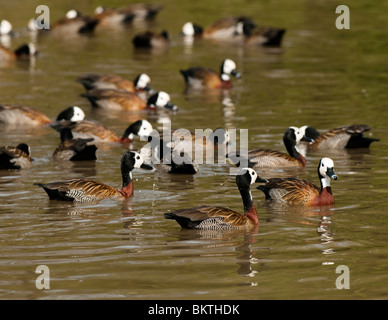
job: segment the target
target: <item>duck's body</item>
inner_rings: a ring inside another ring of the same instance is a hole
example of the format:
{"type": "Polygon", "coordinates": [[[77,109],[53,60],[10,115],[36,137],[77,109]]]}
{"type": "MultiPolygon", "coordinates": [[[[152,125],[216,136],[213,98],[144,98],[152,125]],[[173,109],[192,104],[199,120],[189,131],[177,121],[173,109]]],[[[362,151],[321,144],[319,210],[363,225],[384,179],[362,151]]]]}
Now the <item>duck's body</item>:
{"type": "Polygon", "coordinates": [[[135,22],[152,21],[156,16],[163,8],[163,6],[161,5],[152,4],[144,3],[133,3],[121,8],[128,16],[133,16],[133,19],[129,20],[132,22],[135,22]]]}
{"type": "Polygon", "coordinates": [[[19,47],[15,50],[14,51],[8,48],[1,46],[0,47],[0,61],[1,63],[14,61],[17,60],[28,60],[35,56],[38,53],[34,44],[30,43],[31,44],[24,44],[19,47]]]}
{"type": "Polygon", "coordinates": [[[146,120],[139,120],[133,123],[126,129],[121,137],[117,136],[116,133],[102,125],[96,123],[91,121],[83,120],[84,121],[72,122],[64,122],[59,126],[54,127],[58,132],[65,128],[69,128],[74,138],[79,139],[93,139],[95,143],[107,143],[112,142],[127,143],[131,143],[135,135],[140,136],[146,137],[150,135],[153,129],[151,124],[146,120]]]}
{"type": "Polygon", "coordinates": [[[167,31],[163,31],[160,33],[155,33],[151,31],[145,31],[147,32],[140,33],[136,35],[135,36],[132,41],[136,49],[137,48],[147,48],[164,49],[168,48],[170,44],[169,35],[167,31]]]}
{"type": "Polygon", "coordinates": [[[265,182],[266,180],[259,178],[254,170],[249,168],[243,168],[236,177],[236,183],[242,197],[244,208],[244,214],[239,213],[230,209],[222,207],[205,206],[201,206],[185,209],[181,209],[164,214],[166,219],[172,219],[177,221],[182,228],[192,229],[217,230],[250,229],[258,225],[258,219],[257,212],[253,203],[250,191],[250,185],[256,182],[265,182]]]}
{"type": "MultiPolygon", "coordinates": [[[[0,105],[0,123],[8,125],[23,126],[38,126],[42,125],[53,124],[53,121],[43,113],[32,108],[26,106],[16,105],[0,105]]],[[[70,121],[79,121],[84,119],[85,115],[82,109],[76,106],[72,106],[62,111],[57,117],[57,121],[65,120],[70,121]]]]}
{"type": "Polygon", "coordinates": [[[77,138],[79,139],[74,139],[70,128],[65,128],[61,130],[61,142],[58,146],[53,153],[53,159],[57,161],[80,161],[95,160],[97,159],[96,154],[97,147],[90,143],[94,140],[93,138],[85,139],[77,138]]]}
{"type": "Polygon", "coordinates": [[[66,16],[53,24],[50,28],[44,31],[49,30],[52,35],[67,37],[72,36],[93,33],[99,21],[98,19],[88,17],[83,15],[79,12],[75,10],[69,10],[66,14],[66,16]]]}
{"type": "Polygon", "coordinates": [[[152,108],[166,108],[176,110],[177,107],[172,104],[170,100],[170,96],[166,93],[162,91],[156,93],[149,97],[147,101],[144,101],[137,93],[111,89],[93,89],[81,95],[88,99],[94,108],[95,107],[110,110],[122,110],[135,111],[147,109],[152,108]]]}
{"type": "Polygon", "coordinates": [[[31,157],[30,148],[27,144],[22,143],[15,147],[9,146],[0,147],[0,169],[4,170],[21,169],[27,169],[33,166],[31,157]]]}
{"type": "MultiPolygon", "coordinates": [[[[284,143],[289,154],[267,149],[256,149],[248,150],[248,159],[244,159],[248,164],[248,166],[255,169],[260,168],[274,168],[297,167],[304,167],[306,164],[306,159],[301,155],[296,147],[297,142],[302,141],[313,141],[307,138],[300,132],[299,128],[294,127],[290,127],[284,132],[283,139],[284,143]]],[[[231,161],[231,162],[238,165],[242,159],[240,159],[241,154],[237,152],[226,155],[231,161]]]]}
{"type": "Polygon", "coordinates": [[[348,126],[341,126],[321,134],[317,130],[313,128],[308,126],[304,126],[300,128],[308,138],[309,137],[315,140],[313,143],[309,144],[309,148],[316,150],[344,149],[361,148],[369,148],[371,143],[375,141],[379,141],[379,139],[365,137],[364,133],[370,130],[370,126],[366,125],[350,125],[348,126]]]}
{"type": "Polygon", "coordinates": [[[64,181],[45,184],[35,183],[37,185],[43,188],[46,192],[51,200],[82,202],[86,202],[97,201],[108,198],[115,199],[124,199],[133,195],[133,191],[132,170],[135,168],[141,168],[149,170],[153,170],[153,167],[145,163],[141,156],[137,152],[127,151],[123,156],[121,160],[121,170],[123,183],[122,188],[118,189],[109,186],[103,183],[90,179],[69,179],[64,181]]]}
{"type": "Polygon", "coordinates": [[[110,74],[102,74],[88,73],[90,74],[85,74],[79,77],[78,80],[85,88],[86,90],[103,89],[109,89],[122,90],[130,92],[149,92],[151,89],[150,84],[151,80],[149,76],[143,73],[139,75],[132,81],[116,75],[110,74]]]}
{"type": "Polygon", "coordinates": [[[140,4],[131,4],[127,6],[123,7],[115,8],[108,8],[100,6],[95,9],[94,18],[99,20],[99,25],[104,26],[116,26],[130,23],[134,22],[138,22],[151,21],[158,13],[162,8],[162,6],[157,5],[138,3],[140,4]]]}
{"type": "Polygon", "coordinates": [[[286,31],[286,30],[281,28],[265,27],[260,27],[251,30],[249,29],[244,32],[245,36],[244,41],[244,46],[280,46],[282,42],[283,37],[286,31]]]}
{"type": "Polygon", "coordinates": [[[212,23],[203,29],[202,37],[206,39],[227,40],[240,40],[240,38],[244,36],[244,31],[243,29],[248,27],[252,28],[256,25],[251,18],[242,16],[234,16],[230,17],[226,17],[218,20],[212,23]]]}
{"type": "Polygon", "coordinates": [[[267,200],[283,204],[310,206],[321,206],[334,204],[334,196],[333,196],[330,184],[330,179],[338,179],[333,170],[334,164],[330,158],[322,158],[318,166],[318,174],[321,184],[320,188],[309,181],[295,178],[270,178],[266,184],[257,188],[258,189],[264,192],[267,200]]]}
{"type": "Polygon", "coordinates": [[[241,78],[241,75],[237,71],[235,62],[229,59],[225,59],[221,64],[221,68],[220,74],[214,70],[209,68],[199,67],[194,67],[184,70],[180,70],[180,72],[183,76],[186,84],[189,87],[198,89],[205,88],[217,89],[221,88],[224,89],[228,89],[233,86],[230,77],[231,74],[237,78],[241,78]]]}

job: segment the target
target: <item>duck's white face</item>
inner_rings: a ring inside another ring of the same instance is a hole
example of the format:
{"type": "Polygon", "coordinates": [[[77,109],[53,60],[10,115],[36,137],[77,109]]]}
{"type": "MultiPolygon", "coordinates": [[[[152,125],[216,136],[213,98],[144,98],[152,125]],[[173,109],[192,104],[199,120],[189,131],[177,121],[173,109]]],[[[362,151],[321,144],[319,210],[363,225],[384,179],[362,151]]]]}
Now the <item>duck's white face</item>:
{"type": "Polygon", "coordinates": [[[306,134],[306,129],[309,127],[306,125],[304,126],[303,126],[299,128],[300,132],[304,135],[306,134]]]}
{"type": "Polygon", "coordinates": [[[134,154],[135,163],[134,164],[134,168],[140,168],[143,163],[144,163],[144,160],[142,156],[137,152],[133,152],[134,154]]]}
{"type": "Polygon", "coordinates": [[[95,14],[100,14],[104,12],[104,7],[100,6],[98,6],[94,11],[95,14]]]}
{"type": "Polygon", "coordinates": [[[142,124],[139,130],[138,135],[138,136],[142,137],[146,137],[150,136],[153,130],[153,128],[151,124],[146,120],[142,120],[142,124]]]}
{"type": "Polygon", "coordinates": [[[250,181],[250,185],[251,185],[255,182],[258,177],[256,171],[251,168],[243,168],[243,170],[242,168],[238,174],[243,175],[247,173],[248,172],[251,179],[250,181]]]}
{"type": "Polygon", "coordinates": [[[150,83],[151,81],[150,77],[146,74],[141,74],[136,84],[136,87],[139,88],[143,89],[147,87],[150,83]]]}
{"type": "Polygon", "coordinates": [[[226,59],[224,62],[223,67],[223,71],[224,73],[229,75],[230,74],[236,69],[236,65],[234,61],[230,59],[226,59]]]}
{"type": "Polygon", "coordinates": [[[71,119],[69,120],[72,121],[81,121],[85,119],[85,115],[84,111],[80,108],[76,106],[74,106],[73,109],[74,113],[71,119]]]}
{"type": "MultiPolygon", "coordinates": [[[[319,171],[322,176],[331,178],[333,177],[332,173],[331,175],[328,175],[328,172],[333,171],[334,167],[334,163],[332,159],[328,158],[322,158],[320,162],[320,166],[319,171]]],[[[334,176],[336,177],[335,174],[334,176]]]]}
{"type": "Polygon", "coordinates": [[[32,18],[28,21],[28,25],[27,27],[29,31],[33,32],[38,30],[36,19],[32,18]]]}
{"type": "Polygon", "coordinates": [[[77,17],[78,15],[77,11],[73,9],[71,10],[69,10],[66,14],[66,18],[69,19],[73,19],[77,17]]]}
{"type": "Polygon", "coordinates": [[[157,106],[155,107],[161,107],[161,108],[165,107],[170,100],[171,100],[169,94],[163,91],[160,91],[158,95],[158,97],[155,105],[157,106]]]}
{"type": "Polygon", "coordinates": [[[195,34],[195,32],[194,27],[192,22],[188,22],[184,24],[182,28],[182,32],[184,36],[189,36],[193,37],[195,34]]]}
{"type": "Polygon", "coordinates": [[[293,127],[289,127],[294,130],[295,138],[296,138],[296,142],[300,142],[304,136],[304,130],[303,132],[300,128],[296,127],[295,127],[291,126],[293,127]]]}
{"type": "Polygon", "coordinates": [[[0,35],[5,35],[9,34],[12,30],[12,24],[7,20],[1,20],[0,23],[0,35]]]}

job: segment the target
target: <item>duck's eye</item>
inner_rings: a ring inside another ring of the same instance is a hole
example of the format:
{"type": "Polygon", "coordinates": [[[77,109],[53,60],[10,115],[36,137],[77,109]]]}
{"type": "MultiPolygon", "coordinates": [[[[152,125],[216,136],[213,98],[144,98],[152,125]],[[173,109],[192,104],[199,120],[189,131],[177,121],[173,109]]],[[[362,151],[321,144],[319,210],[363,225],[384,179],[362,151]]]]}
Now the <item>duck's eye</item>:
{"type": "Polygon", "coordinates": [[[136,159],[139,160],[140,158],[140,156],[137,156],[136,159]]]}

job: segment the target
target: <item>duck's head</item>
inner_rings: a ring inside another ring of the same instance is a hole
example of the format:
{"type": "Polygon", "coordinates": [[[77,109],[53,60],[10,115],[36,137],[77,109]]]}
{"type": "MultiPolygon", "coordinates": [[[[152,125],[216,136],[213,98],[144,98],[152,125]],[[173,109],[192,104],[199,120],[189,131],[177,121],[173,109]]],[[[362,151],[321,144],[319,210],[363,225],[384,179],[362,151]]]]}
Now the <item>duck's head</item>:
{"type": "Polygon", "coordinates": [[[171,101],[170,95],[167,93],[163,91],[159,91],[151,96],[148,100],[147,103],[147,107],[148,109],[165,108],[169,109],[174,110],[174,111],[178,109],[178,106],[174,105],[171,101]]]}
{"type": "Polygon", "coordinates": [[[221,72],[220,70],[222,80],[226,81],[230,80],[230,75],[232,75],[236,78],[238,79],[241,78],[241,74],[237,71],[236,67],[236,63],[232,60],[230,59],[226,59],[222,62],[221,67],[221,72]]]}

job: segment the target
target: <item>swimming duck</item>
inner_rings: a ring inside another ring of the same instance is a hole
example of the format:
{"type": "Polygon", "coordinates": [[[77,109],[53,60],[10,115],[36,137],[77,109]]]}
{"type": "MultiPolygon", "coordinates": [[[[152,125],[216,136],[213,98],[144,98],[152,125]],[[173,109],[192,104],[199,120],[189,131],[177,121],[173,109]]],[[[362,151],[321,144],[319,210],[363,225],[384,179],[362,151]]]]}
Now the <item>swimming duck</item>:
{"type": "Polygon", "coordinates": [[[80,121],[85,118],[85,114],[82,109],[76,106],[72,106],[67,108],[59,113],[57,117],[57,121],[53,122],[50,118],[41,112],[34,109],[26,106],[16,105],[0,105],[0,123],[10,125],[22,125],[37,126],[41,125],[50,124],[55,125],[59,120],[76,121],[80,121]]]}
{"type": "Polygon", "coordinates": [[[375,141],[379,141],[380,139],[365,137],[363,133],[371,130],[370,126],[366,125],[358,125],[350,125],[338,127],[322,134],[319,133],[316,129],[309,126],[304,126],[300,128],[300,131],[307,137],[314,139],[313,143],[307,146],[315,150],[318,149],[325,150],[332,149],[369,148],[371,143],[375,141]]]}
{"type": "Polygon", "coordinates": [[[103,26],[113,27],[126,25],[124,24],[130,22],[134,19],[134,14],[131,12],[126,12],[121,8],[110,8],[102,6],[97,6],[94,12],[93,18],[98,20],[99,21],[98,26],[103,26]]]}
{"type": "Polygon", "coordinates": [[[48,33],[58,36],[65,37],[69,37],[77,35],[88,34],[93,33],[99,21],[98,19],[92,18],[85,16],[77,10],[72,9],[66,13],[65,17],[52,24],[49,29],[38,29],[35,19],[30,19],[28,24],[28,28],[31,32],[44,33],[48,33]]]}
{"type": "Polygon", "coordinates": [[[4,169],[8,170],[13,169],[25,169],[30,168],[33,166],[32,162],[31,153],[29,145],[25,144],[26,143],[21,143],[15,147],[9,146],[0,147],[0,169],[4,169]]]}
{"type": "Polygon", "coordinates": [[[151,165],[145,163],[143,159],[139,153],[132,151],[128,151],[122,156],[121,163],[122,187],[118,189],[109,186],[103,183],[90,179],[85,178],[75,179],[69,179],[64,181],[48,183],[49,184],[35,183],[33,184],[43,188],[51,200],[82,202],[86,202],[97,201],[108,198],[119,199],[124,199],[133,195],[133,190],[132,171],[136,168],[140,168],[148,170],[155,170],[151,165]]]}
{"type": "Polygon", "coordinates": [[[24,44],[19,47],[14,51],[8,48],[0,46],[0,62],[10,62],[16,60],[28,60],[37,55],[37,50],[35,45],[31,43],[27,44],[24,44]]]}
{"type": "Polygon", "coordinates": [[[62,123],[58,126],[53,126],[54,129],[60,132],[64,128],[69,128],[74,138],[88,139],[93,138],[95,143],[100,143],[117,142],[125,144],[133,141],[135,135],[141,137],[148,137],[152,133],[153,129],[151,124],[146,120],[139,120],[129,125],[121,137],[117,136],[116,133],[102,125],[90,121],[84,120],[83,121],[62,123]]]}
{"type": "Polygon", "coordinates": [[[264,27],[248,28],[244,27],[244,46],[280,46],[284,35],[286,30],[282,28],[264,27]]]}
{"type": "Polygon", "coordinates": [[[236,69],[236,64],[233,60],[229,59],[225,59],[222,63],[220,69],[220,73],[218,73],[214,70],[209,68],[199,67],[192,67],[188,69],[179,71],[183,75],[186,85],[192,88],[222,88],[227,89],[232,87],[232,83],[230,79],[230,75],[232,75],[238,79],[242,77],[236,69]]]}
{"type": "Polygon", "coordinates": [[[99,25],[106,26],[115,26],[135,22],[149,21],[153,19],[162,8],[162,6],[149,4],[140,3],[138,4],[131,4],[125,7],[113,8],[99,6],[95,9],[93,18],[99,19],[99,25]]]}
{"type": "Polygon", "coordinates": [[[330,205],[334,204],[334,197],[331,190],[330,181],[332,179],[337,180],[337,176],[334,172],[334,163],[332,159],[328,158],[322,158],[319,163],[318,168],[318,176],[321,184],[320,188],[307,180],[302,180],[295,178],[274,178],[268,179],[264,186],[257,187],[257,189],[263,191],[267,199],[278,203],[287,204],[297,204],[307,206],[317,206],[330,205]]]}
{"type": "Polygon", "coordinates": [[[89,143],[94,140],[93,138],[85,139],[77,138],[79,139],[74,139],[70,128],[66,127],[61,130],[60,134],[61,142],[55,150],[52,155],[54,160],[61,161],[80,161],[95,160],[97,159],[96,154],[97,147],[89,143]]]}
{"type": "Polygon", "coordinates": [[[175,220],[183,228],[189,229],[222,230],[245,229],[250,229],[258,225],[258,215],[252,200],[250,189],[250,185],[256,182],[266,182],[266,180],[260,178],[254,170],[250,168],[242,168],[236,176],[236,184],[240,192],[242,198],[244,210],[244,214],[232,210],[224,207],[202,206],[184,209],[179,209],[172,212],[164,213],[165,218],[175,220]]]}
{"type": "MultiPolygon", "coordinates": [[[[313,140],[304,136],[302,132],[296,127],[289,127],[285,132],[283,136],[283,141],[289,154],[284,153],[267,149],[258,149],[248,150],[248,159],[246,159],[249,167],[256,168],[273,168],[296,167],[305,167],[306,163],[306,159],[301,155],[296,147],[297,142],[302,141],[312,142],[313,140]]],[[[239,164],[240,160],[239,161],[240,153],[238,152],[227,154],[227,157],[231,162],[237,165],[239,164]]]]}
{"type": "Polygon", "coordinates": [[[159,12],[163,9],[162,5],[143,3],[133,3],[121,8],[128,16],[133,15],[133,19],[130,20],[134,22],[145,21],[150,21],[154,19],[159,12]]]}
{"type": "Polygon", "coordinates": [[[103,109],[120,110],[127,110],[132,111],[148,109],[163,108],[177,110],[177,106],[173,105],[170,100],[170,96],[165,92],[162,91],[155,93],[148,98],[146,103],[140,96],[133,92],[129,92],[120,90],[108,89],[94,89],[87,92],[81,95],[89,100],[93,107],[98,107],[103,109]]]}
{"type": "Polygon", "coordinates": [[[162,32],[158,33],[157,33],[150,31],[143,32],[135,35],[136,36],[132,39],[133,45],[137,48],[147,48],[164,49],[168,48],[170,44],[169,35],[167,31],[163,30],[162,32]]]}
{"type": "Polygon", "coordinates": [[[79,82],[84,86],[86,90],[101,89],[109,89],[124,90],[130,92],[149,92],[152,90],[150,85],[151,79],[148,75],[144,73],[140,74],[135,78],[133,82],[122,77],[116,75],[108,74],[102,74],[88,73],[90,74],[85,74],[79,77],[77,80],[79,82]]]}
{"type": "Polygon", "coordinates": [[[227,40],[241,40],[244,35],[244,29],[253,28],[257,25],[255,24],[251,18],[244,16],[233,16],[222,18],[210,24],[204,28],[202,33],[202,37],[206,39],[227,40]]]}

